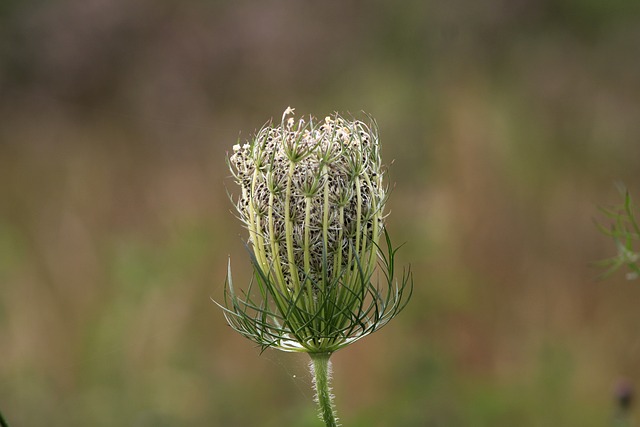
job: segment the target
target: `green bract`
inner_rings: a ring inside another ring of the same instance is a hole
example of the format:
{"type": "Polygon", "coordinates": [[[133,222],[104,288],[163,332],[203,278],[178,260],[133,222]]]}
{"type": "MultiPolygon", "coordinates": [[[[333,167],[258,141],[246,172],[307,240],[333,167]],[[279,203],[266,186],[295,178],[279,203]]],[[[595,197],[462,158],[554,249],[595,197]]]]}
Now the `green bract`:
{"type": "Polygon", "coordinates": [[[223,309],[228,323],[241,334],[266,348],[313,353],[331,353],[373,332],[383,326],[405,306],[411,294],[412,282],[410,270],[404,271],[399,283],[394,281],[394,250],[384,226],[384,209],[387,193],[384,183],[376,121],[348,120],[337,114],[319,121],[313,118],[293,120],[293,109],[287,108],[279,125],[267,124],[247,144],[234,146],[229,161],[230,169],[242,192],[235,202],[239,217],[249,231],[249,250],[254,272],[253,280],[241,297],[235,290],[229,268],[223,309]],[[384,251],[378,242],[384,236],[384,251]]]}

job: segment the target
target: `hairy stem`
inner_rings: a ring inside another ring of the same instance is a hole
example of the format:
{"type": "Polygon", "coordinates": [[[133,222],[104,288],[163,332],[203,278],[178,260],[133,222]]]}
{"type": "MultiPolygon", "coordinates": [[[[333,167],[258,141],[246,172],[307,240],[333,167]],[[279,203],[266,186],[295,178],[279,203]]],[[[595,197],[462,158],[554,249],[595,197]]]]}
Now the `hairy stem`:
{"type": "Polygon", "coordinates": [[[313,377],[313,382],[316,393],[317,402],[319,406],[320,416],[328,427],[336,427],[338,426],[332,399],[333,397],[330,392],[330,386],[329,386],[331,370],[330,359],[331,353],[309,353],[312,361],[310,366],[313,377]]]}

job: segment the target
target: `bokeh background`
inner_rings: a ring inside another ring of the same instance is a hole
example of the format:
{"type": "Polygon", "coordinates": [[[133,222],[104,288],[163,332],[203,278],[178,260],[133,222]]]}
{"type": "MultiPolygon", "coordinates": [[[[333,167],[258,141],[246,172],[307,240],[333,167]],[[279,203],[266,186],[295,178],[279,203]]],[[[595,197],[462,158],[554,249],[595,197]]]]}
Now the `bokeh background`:
{"type": "Polygon", "coordinates": [[[371,113],[378,120],[390,186],[388,229],[396,243],[404,243],[398,262],[412,265],[417,286],[409,307],[387,328],[334,355],[334,388],[339,414],[345,426],[610,426],[615,416],[614,388],[622,380],[640,385],[640,286],[619,274],[600,282],[592,262],[615,254],[614,243],[596,231],[597,206],[620,202],[614,183],[619,180],[640,196],[640,2],[629,0],[356,1],[90,0],[1,0],[0,5],[0,408],[13,426],[318,426],[305,356],[260,351],[229,328],[211,298],[221,298],[228,255],[238,283],[250,279],[243,229],[232,213],[226,191],[236,192],[225,165],[226,152],[288,106],[322,117],[334,111],[371,113]]]}

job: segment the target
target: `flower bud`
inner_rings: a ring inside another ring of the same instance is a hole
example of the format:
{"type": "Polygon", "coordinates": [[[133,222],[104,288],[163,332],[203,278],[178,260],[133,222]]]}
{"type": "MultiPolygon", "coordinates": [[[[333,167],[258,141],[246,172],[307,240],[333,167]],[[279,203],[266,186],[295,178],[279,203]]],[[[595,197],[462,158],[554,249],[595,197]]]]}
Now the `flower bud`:
{"type": "Polygon", "coordinates": [[[237,183],[250,202],[238,204],[239,215],[249,224],[250,243],[267,270],[284,262],[289,265],[283,278],[288,289],[299,288],[310,277],[326,277],[330,271],[334,278],[343,273],[343,269],[357,269],[360,262],[368,275],[374,265],[372,253],[382,230],[383,209],[386,195],[380,184],[383,176],[379,154],[377,129],[357,120],[347,120],[336,114],[319,123],[314,119],[295,121],[290,116],[292,109],[288,109],[283,116],[282,126],[265,126],[252,141],[242,147],[235,145],[230,164],[237,183]],[[267,230],[286,230],[286,243],[277,245],[263,239],[267,235],[276,237],[267,230]]]}
{"type": "Polygon", "coordinates": [[[255,278],[241,297],[235,292],[229,266],[223,309],[227,320],[234,329],[265,348],[272,347],[287,351],[329,354],[381,328],[405,307],[413,288],[412,273],[407,269],[399,282],[395,280],[394,256],[396,252],[384,227],[384,207],[386,199],[377,127],[372,119],[370,124],[335,114],[320,121],[313,118],[293,120],[293,108],[286,108],[279,125],[267,124],[245,145],[234,144],[228,163],[235,181],[242,191],[235,206],[249,233],[249,245],[255,278]],[[384,287],[373,283],[374,269],[381,268],[384,287]],[[259,300],[255,299],[250,288],[255,284],[259,289],[259,300]],[[380,235],[385,236],[386,252],[379,245],[380,235]]]}

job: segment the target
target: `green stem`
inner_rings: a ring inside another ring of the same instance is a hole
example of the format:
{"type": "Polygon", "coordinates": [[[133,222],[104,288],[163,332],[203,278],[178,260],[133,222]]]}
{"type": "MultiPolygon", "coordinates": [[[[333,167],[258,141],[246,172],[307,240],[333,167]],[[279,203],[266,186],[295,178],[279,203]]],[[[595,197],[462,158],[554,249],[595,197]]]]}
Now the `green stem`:
{"type": "Polygon", "coordinates": [[[320,410],[320,415],[327,427],[336,427],[338,426],[329,386],[331,366],[330,360],[331,352],[327,353],[310,353],[311,361],[311,371],[314,377],[314,385],[316,393],[317,402],[320,410]]]}

